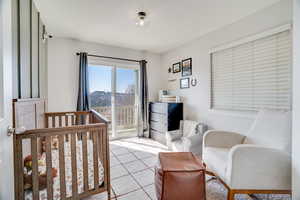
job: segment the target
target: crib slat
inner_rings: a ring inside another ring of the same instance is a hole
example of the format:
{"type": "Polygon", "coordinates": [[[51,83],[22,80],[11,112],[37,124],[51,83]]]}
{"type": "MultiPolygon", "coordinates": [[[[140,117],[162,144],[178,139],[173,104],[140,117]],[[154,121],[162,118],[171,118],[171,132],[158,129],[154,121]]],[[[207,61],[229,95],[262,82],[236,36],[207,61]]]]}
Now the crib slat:
{"type": "Polygon", "coordinates": [[[39,187],[38,170],[38,161],[37,144],[37,137],[33,137],[32,139],[31,137],[31,146],[32,164],[32,178],[33,196],[33,200],[38,200],[39,198],[39,187]]]}
{"type": "Polygon", "coordinates": [[[104,156],[104,163],[103,161],[105,171],[104,176],[105,188],[108,188],[108,192],[110,193],[110,159],[109,154],[110,156],[108,140],[107,126],[106,126],[101,130],[104,132],[103,137],[104,156]]]}
{"type": "Polygon", "coordinates": [[[88,116],[87,119],[87,124],[91,124],[92,123],[92,119],[91,116],[92,118],[92,113],[90,113],[86,116],[88,116]]]}
{"type": "Polygon", "coordinates": [[[62,116],[59,116],[59,127],[62,127],[62,116]]]}
{"type": "Polygon", "coordinates": [[[79,125],[80,114],[77,114],[76,112],[75,117],[75,124],[78,125],[79,125]]]}
{"type": "Polygon", "coordinates": [[[83,115],[79,115],[80,124],[79,122],[79,124],[85,125],[86,123],[86,116],[84,113],[83,115]]]}
{"type": "Polygon", "coordinates": [[[99,158],[100,159],[102,166],[103,164],[103,159],[104,161],[103,154],[104,151],[102,150],[104,149],[103,140],[103,129],[102,127],[99,131],[98,140],[98,142],[99,146],[98,144],[99,158]]]}
{"type": "Polygon", "coordinates": [[[107,156],[106,161],[107,174],[107,178],[105,182],[107,183],[108,195],[108,199],[110,199],[111,195],[111,190],[110,177],[111,179],[110,174],[110,155],[109,142],[109,138],[107,130],[107,126],[105,126],[104,130],[105,138],[105,142],[106,146],[105,147],[105,152],[106,150],[105,155],[107,156]]]}
{"type": "Polygon", "coordinates": [[[94,188],[97,189],[98,189],[99,185],[99,175],[98,158],[98,133],[99,135],[98,131],[95,131],[94,129],[93,134],[93,155],[94,171],[94,188]]]}
{"type": "Polygon", "coordinates": [[[49,116],[47,115],[45,115],[45,128],[49,128],[49,116]]]}
{"type": "Polygon", "coordinates": [[[64,135],[59,135],[59,165],[60,183],[60,196],[62,200],[64,200],[66,197],[66,192],[65,175],[65,164],[64,147],[64,135]]]}
{"type": "MultiPolygon", "coordinates": [[[[75,124],[78,125],[83,125],[84,123],[84,114],[76,114],[75,124]]],[[[82,133],[78,132],[77,134],[78,140],[82,140],[82,133]]]]}
{"type": "Polygon", "coordinates": [[[14,159],[14,178],[15,194],[15,199],[19,200],[19,185],[18,181],[19,173],[19,158],[18,153],[19,155],[16,139],[17,141],[17,139],[16,135],[13,135],[13,141],[14,155],[13,153],[14,159]]]}
{"type": "Polygon", "coordinates": [[[46,165],[47,183],[47,200],[51,200],[53,199],[52,176],[52,163],[51,146],[51,136],[47,136],[45,142],[46,140],[46,165]]]}
{"type": "MultiPolygon", "coordinates": [[[[71,116],[71,123],[72,127],[74,125],[76,125],[75,119],[75,115],[73,113],[71,116]]],[[[69,140],[69,136],[68,134],[68,138],[69,140]]]]}
{"type": "Polygon", "coordinates": [[[53,192],[52,183],[53,185],[52,178],[52,162],[51,145],[51,136],[46,136],[45,138],[45,142],[46,160],[46,166],[47,184],[47,199],[52,200],[53,198],[53,192]]]}
{"type": "Polygon", "coordinates": [[[89,178],[88,171],[88,160],[87,143],[87,133],[83,133],[82,136],[82,143],[83,159],[83,169],[84,185],[84,191],[88,191],[89,187],[88,189],[88,176],[89,178]]]}
{"type": "Polygon", "coordinates": [[[75,118],[73,114],[71,117],[71,124],[74,125],[75,125],[75,118]]]}
{"type": "MultiPolygon", "coordinates": [[[[69,125],[69,115],[65,115],[65,126],[68,127],[69,125]]],[[[69,140],[69,136],[67,133],[65,136],[66,141],[68,142],[69,140]]]]}
{"type": "Polygon", "coordinates": [[[77,199],[78,192],[77,171],[76,153],[76,133],[72,133],[71,136],[71,159],[72,175],[72,197],[76,199],[77,199]]]}
{"type": "Polygon", "coordinates": [[[47,200],[52,200],[53,198],[52,178],[52,162],[51,145],[51,136],[47,136],[45,140],[46,144],[46,165],[47,183],[47,200]]]}
{"type": "Polygon", "coordinates": [[[55,124],[56,117],[54,116],[56,115],[52,116],[52,128],[55,128],[56,127],[55,124]]]}
{"type": "Polygon", "coordinates": [[[23,170],[24,172],[23,157],[22,140],[23,139],[17,138],[16,141],[17,153],[17,157],[18,169],[17,171],[19,172],[18,183],[18,189],[19,191],[18,196],[20,200],[23,200],[24,198],[24,175],[23,170]]]}
{"type": "Polygon", "coordinates": [[[68,127],[69,121],[69,116],[67,115],[65,115],[65,126],[68,127]]]}

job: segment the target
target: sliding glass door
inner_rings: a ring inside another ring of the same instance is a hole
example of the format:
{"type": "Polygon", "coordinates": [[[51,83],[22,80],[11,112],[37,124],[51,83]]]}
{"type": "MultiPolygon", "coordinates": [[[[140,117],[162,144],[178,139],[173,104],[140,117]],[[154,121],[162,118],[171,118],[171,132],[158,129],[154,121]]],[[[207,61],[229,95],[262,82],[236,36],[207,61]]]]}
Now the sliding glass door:
{"type": "Polygon", "coordinates": [[[101,65],[89,64],[89,76],[91,108],[108,118],[111,122],[109,129],[110,136],[113,138],[137,136],[138,102],[138,66],[114,65],[101,65]]]}
{"type": "MultiPolygon", "coordinates": [[[[89,75],[90,101],[90,107],[98,112],[104,116],[109,120],[111,121],[112,119],[112,80],[113,68],[114,67],[101,65],[102,66],[94,65],[89,65],[89,71],[88,69],[89,75]]],[[[112,133],[112,123],[111,125],[110,123],[109,128],[110,136],[112,133]]]]}
{"type": "Polygon", "coordinates": [[[128,136],[137,135],[137,124],[138,92],[138,74],[136,69],[124,68],[116,68],[116,90],[115,97],[116,127],[116,131],[119,136],[128,136]]]}

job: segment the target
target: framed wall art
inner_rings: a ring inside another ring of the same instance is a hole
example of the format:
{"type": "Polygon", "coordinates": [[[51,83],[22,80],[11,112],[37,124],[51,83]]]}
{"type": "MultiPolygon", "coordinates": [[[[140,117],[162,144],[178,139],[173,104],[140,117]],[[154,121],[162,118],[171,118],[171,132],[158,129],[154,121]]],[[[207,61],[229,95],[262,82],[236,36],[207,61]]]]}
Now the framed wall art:
{"type": "Polygon", "coordinates": [[[180,89],[186,89],[190,87],[190,79],[188,78],[183,78],[181,79],[180,80],[180,89]]]}
{"type": "Polygon", "coordinates": [[[173,67],[172,70],[173,68],[173,73],[176,73],[181,72],[181,63],[179,62],[174,64],[173,63],[173,67]]]}
{"type": "Polygon", "coordinates": [[[187,58],[189,59],[182,60],[182,77],[188,76],[192,75],[192,58],[187,58]]]}

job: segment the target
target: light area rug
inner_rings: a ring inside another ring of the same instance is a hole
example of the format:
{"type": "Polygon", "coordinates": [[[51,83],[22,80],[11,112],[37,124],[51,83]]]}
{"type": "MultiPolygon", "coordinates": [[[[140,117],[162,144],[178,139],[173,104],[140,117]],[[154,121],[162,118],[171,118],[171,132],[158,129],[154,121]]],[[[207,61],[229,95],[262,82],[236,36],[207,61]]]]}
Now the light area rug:
{"type": "MultiPolygon", "coordinates": [[[[208,181],[206,186],[206,190],[207,200],[226,200],[227,198],[227,189],[216,179],[208,180],[212,178],[209,176],[206,177],[208,181]]],[[[268,194],[256,194],[255,197],[256,199],[261,200],[292,200],[291,196],[289,195],[268,194]]],[[[238,194],[236,195],[235,196],[235,200],[247,200],[252,199],[247,195],[242,194],[238,194]]]]}

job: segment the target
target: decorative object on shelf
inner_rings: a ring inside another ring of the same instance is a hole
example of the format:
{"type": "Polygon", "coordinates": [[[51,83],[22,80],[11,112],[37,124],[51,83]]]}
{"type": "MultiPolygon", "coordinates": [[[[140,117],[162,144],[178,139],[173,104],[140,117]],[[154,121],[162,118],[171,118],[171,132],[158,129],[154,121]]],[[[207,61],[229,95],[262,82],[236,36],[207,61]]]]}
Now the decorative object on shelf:
{"type": "Polygon", "coordinates": [[[173,64],[173,73],[176,73],[181,72],[181,62],[180,62],[173,64]]]}
{"type": "Polygon", "coordinates": [[[171,73],[172,72],[172,68],[170,66],[168,69],[168,73],[171,73]]]}
{"type": "Polygon", "coordinates": [[[180,89],[186,89],[190,87],[190,78],[184,78],[180,79],[180,89]]]}
{"type": "Polygon", "coordinates": [[[187,58],[189,59],[182,60],[182,76],[185,77],[183,76],[188,76],[192,75],[192,58],[187,58]]]}
{"type": "Polygon", "coordinates": [[[163,95],[161,96],[159,101],[161,102],[170,103],[177,103],[181,102],[181,100],[180,96],[167,95],[163,95]]]}
{"type": "Polygon", "coordinates": [[[159,90],[159,96],[158,94],[159,98],[159,101],[161,101],[162,96],[167,95],[168,95],[168,91],[166,90],[159,90]]]}
{"type": "Polygon", "coordinates": [[[197,79],[193,77],[192,79],[191,77],[191,86],[193,86],[193,87],[197,85],[197,79]]]}

